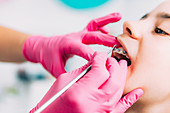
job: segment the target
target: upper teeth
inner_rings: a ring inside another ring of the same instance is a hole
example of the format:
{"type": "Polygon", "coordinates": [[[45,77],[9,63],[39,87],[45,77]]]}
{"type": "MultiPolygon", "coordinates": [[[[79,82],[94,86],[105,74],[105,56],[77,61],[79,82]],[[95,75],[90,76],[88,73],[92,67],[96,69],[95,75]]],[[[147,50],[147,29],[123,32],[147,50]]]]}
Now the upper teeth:
{"type": "Polygon", "coordinates": [[[121,54],[125,56],[127,56],[125,57],[129,59],[129,57],[127,53],[124,49],[123,47],[118,47],[120,48],[113,48],[113,53],[116,53],[121,54]]]}

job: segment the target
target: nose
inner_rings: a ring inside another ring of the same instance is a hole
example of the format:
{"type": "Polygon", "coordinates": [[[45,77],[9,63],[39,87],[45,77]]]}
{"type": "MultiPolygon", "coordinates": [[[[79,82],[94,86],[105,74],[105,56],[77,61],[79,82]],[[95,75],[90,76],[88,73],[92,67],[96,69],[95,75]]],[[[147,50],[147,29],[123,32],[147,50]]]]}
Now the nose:
{"type": "Polygon", "coordinates": [[[141,34],[140,27],[139,23],[138,23],[134,21],[126,21],[125,23],[124,21],[123,30],[124,34],[127,34],[132,38],[137,40],[140,39],[141,35],[139,34],[141,34]]]}

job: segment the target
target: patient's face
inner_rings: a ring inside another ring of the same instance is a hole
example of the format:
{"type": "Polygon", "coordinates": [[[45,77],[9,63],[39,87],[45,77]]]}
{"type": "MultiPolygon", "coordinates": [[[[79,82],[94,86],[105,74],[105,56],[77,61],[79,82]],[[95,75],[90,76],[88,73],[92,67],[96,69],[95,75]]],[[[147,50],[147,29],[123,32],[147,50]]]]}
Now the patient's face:
{"type": "Polygon", "coordinates": [[[137,21],[127,21],[124,23],[123,30],[124,30],[122,35],[118,36],[119,41],[127,52],[131,60],[131,64],[128,68],[127,82],[125,87],[124,94],[125,94],[137,87],[142,87],[144,91],[144,94],[140,100],[140,102],[145,102],[145,104],[161,103],[165,99],[169,98],[170,92],[170,0],[168,0],[159,6],[147,15],[142,18],[141,20],[137,21]]]}

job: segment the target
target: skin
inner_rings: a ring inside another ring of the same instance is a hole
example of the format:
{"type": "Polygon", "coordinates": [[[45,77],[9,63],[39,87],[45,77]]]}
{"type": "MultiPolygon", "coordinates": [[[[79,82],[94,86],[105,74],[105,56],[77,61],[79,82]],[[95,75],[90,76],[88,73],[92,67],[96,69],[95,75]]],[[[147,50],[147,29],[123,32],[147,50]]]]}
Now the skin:
{"type": "Polygon", "coordinates": [[[30,35],[23,33],[7,28],[0,26],[0,53],[4,53],[0,55],[0,61],[5,62],[15,62],[19,63],[20,62],[24,62],[25,60],[25,59],[22,53],[22,48],[25,41],[30,35]]]}
{"type": "Polygon", "coordinates": [[[170,29],[170,0],[167,0],[161,4],[155,9],[146,16],[138,21],[126,21],[123,26],[123,35],[118,36],[118,40],[125,49],[130,57],[132,64],[128,68],[127,81],[125,87],[124,94],[125,94],[134,89],[140,87],[144,90],[144,94],[139,101],[134,104],[126,113],[170,113],[170,73],[170,29]]]}

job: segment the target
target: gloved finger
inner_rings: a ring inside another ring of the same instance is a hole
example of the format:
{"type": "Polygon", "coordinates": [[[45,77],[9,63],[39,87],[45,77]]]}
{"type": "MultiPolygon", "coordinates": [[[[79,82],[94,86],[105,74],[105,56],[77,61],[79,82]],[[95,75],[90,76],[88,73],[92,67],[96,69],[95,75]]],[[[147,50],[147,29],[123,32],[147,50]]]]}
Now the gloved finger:
{"type": "Polygon", "coordinates": [[[121,60],[120,62],[117,62],[116,59],[115,59],[111,57],[109,57],[106,64],[108,70],[111,76],[110,77],[106,83],[105,81],[105,85],[104,83],[101,88],[104,92],[108,94],[108,98],[112,97],[114,93],[115,100],[113,101],[117,102],[119,102],[117,101],[121,98],[124,88],[124,87],[126,80],[127,65],[126,61],[121,60]]]}
{"type": "MultiPolygon", "coordinates": [[[[43,66],[47,71],[48,69],[48,73],[49,72],[56,78],[58,78],[59,75],[66,72],[64,68],[64,63],[62,62],[63,60],[56,61],[52,60],[49,60],[49,58],[47,55],[42,58],[44,59],[40,59],[43,66]],[[47,63],[48,61],[48,64],[43,64],[46,63],[47,63]],[[53,65],[50,65],[51,64],[53,65]]],[[[63,58],[59,55],[51,55],[51,59],[56,59],[54,58],[58,59],[62,59],[63,58]]]]}
{"type": "MultiPolygon", "coordinates": [[[[123,71],[122,70],[122,75],[126,75],[125,76],[127,75],[127,61],[125,60],[120,60],[119,63],[120,67],[123,71]]],[[[126,81],[126,77],[123,77],[122,76],[122,80],[126,81]]]]}
{"type": "Polygon", "coordinates": [[[84,58],[89,61],[92,57],[94,53],[94,52],[89,46],[82,43],[76,42],[71,42],[73,43],[69,44],[71,46],[66,47],[64,51],[65,51],[65,54],[70,55],[77,55],[83,58],[84,58]]]}
{"type": "MultiPolygon", "coordinates": [[[[116,76],[118,77],[116,79],[120,81],[116,82],[119,83],[114,85],[117,85],[117,89],[118,88],[116,93],[113,95],[118,98],[113,99],[115,100],[113,101],[117,102],[121,97],[123,93],[126,81],[127,71],[127,62],[124,60],[120,60],[119,63],[120,68],[118,69],[120,69],[118,73],[117,71],[118,74],[116,74],[120,76],[116,76]]],[[[115,81],[117,80],[113,80],[115,81]]]]}
{"type": "Polygon", "coordinates": [[[116,37],[106,34],[99,32],[95,31],[93,32],[89,32],[85,34],[82,40],[83,43],[86,44],[98,44],[110,47],[113,47],[116,43],[118,47],[119,45],[120,47],[120,43],[118,42],[116,37]]]}
{"type": "Polygon", "coordinates": [[[116,22],[120,20],[121,18],[121,17],[120,13],[112,13],[110,14],[100,18],[95,19],[90,22],[89,23],[86,28],[88,31],[94,31],[99,30],[99,28],[104,26],[110,23],[116,22]]]}
{"type": "Polygon", "coordinates": [[[110,31],[108,27],[104,26],[102,27],[100,27],[99,30],[100,31],[103,33],[108,34],[110,31]]]}
{"type": "Polygon", "coordinates": [[[94,67],[94,70],[99,69],[97,68],[106,69],[106,61],[108,57],[108,54],[105,52],[98,52],[96,51],[93,56],[92,63],[92,71],[94,67]]]}
{"type": "Polygon", "coordinates": [[[143,94],[143,90],[141,89],[136,89],[132,91],[123,97],[118,103],[116,107],[117,108],[119,108],[119,112],[118,110],[117,113],[120,113],[118,112],[123,113],[137,101],[143,94]]]}
{"type": "Polygon", "coordinates": [[[105,63],[106,65],[107,53],[103,52],[95,52],[92,59],[92,65],[91,69],[87,74],[86,72],[85,76],[79,81],[83,84],[88,87],[97,88],[98,88],[109,78],[109,74],[106,68],[105,63]]]}
{"type": "Polygon", "coordinates": [[[50,71],[52,75],[56,78],[59,78],[57,77],[63,73],[66,73],[66,71],[63,64],[60,62],[62,64],[58,65],[58,62],[56,60],[56,66],[54,63],[55,66],[52,65],[51,69],[48,69],[52,71],[50,71]],[[62,66],[61,67],[61,65],[62,65],[62,66]]]}
{"type": "Polygon", "coordinates": [[[108,70],[110,75],[113,75],[109,77],[108,81],[103,84],[100,88],[101,89],[105,92],[109,94],[111,94],[117,90],[117,85],[114,85],[118,82],[119,83],[119,81],[116,80],[118,79],[115,79],[120,75],[115,74],[117,75],[114,75],[114,70],[118,70],[119,69],[119,65],[117,61],[115,61],[117,60],[111,57],[110,56],[107,60],[106,65],[107,70],[108,70]],[[116,78],[114,78],[115,76],[116,78]]]}

